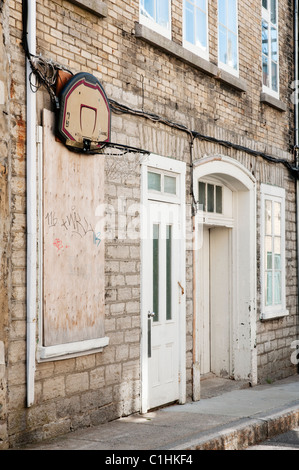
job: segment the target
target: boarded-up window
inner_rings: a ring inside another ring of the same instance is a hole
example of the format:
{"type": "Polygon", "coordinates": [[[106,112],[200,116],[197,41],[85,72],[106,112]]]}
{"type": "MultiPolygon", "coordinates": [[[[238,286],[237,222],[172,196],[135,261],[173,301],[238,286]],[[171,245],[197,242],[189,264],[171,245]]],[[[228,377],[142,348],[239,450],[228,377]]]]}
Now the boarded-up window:
{"type": "Polygon", "coordinates": [[[42,193],[43,251],[43,280],[42,284],[43,298],[42,334],[44,347],[87,341],[104,337],[104,261],[103,220],[97,214],[103,213],[100,208],[104,206],[104,161],[102,155],[87,155],[70,151],[55,138],[53,114],[45,110],[43,128],[43,189],[42,193]]]}

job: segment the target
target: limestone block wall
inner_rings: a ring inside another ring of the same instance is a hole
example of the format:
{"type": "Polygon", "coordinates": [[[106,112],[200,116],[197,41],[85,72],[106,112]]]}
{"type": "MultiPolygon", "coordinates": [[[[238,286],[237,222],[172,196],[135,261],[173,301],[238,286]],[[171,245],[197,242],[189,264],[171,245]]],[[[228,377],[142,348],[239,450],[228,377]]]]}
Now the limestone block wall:
{"type": "MultiPolygon", "coordinates": [[[[94,2],[58,0],[37,0],[37,53],[74,73],[85,71],[93,74],[101,81],[108,97],[131,108],[154,114],[218,140],[195,139],[193,159],[221,154],[238,159],[257,179],[257,230],[258,280],[259,272],[260,183],[269,183],[285,187],[287,196],[286,215],[287,305],[290,315],[282,319],[260,322],[260,283],[257,287],[257,327],[258,377],[260,381],[278,379],[296,372],[290,361],[290,343],[298,336],[296,223],[295,216],[295,181],[283,165],[270,163],[245,151],[232,148],[218,141],[227,141],[292,162],[294,137],[292,94],[293,68],[293,21],[292,2],[284,0],[279,1],[280,33],[280,101],[274,105],[261,99],[261,50],[260,37],[261,19],[260,2],[239,1],[239,80],[221,74],[217,62],[217,2],[209,0],[209,65],[182,58],[182,1],[172,0],[172,53],[167,52],[168,43],[156,36],[154,43],[135,33],[139,19],[139,1],[135,0],[97,2],[96,11],[85,6],[94,2]]],[[[13,446],[32,440],[39,440],[82,427],[105,422],[140,410],[140,239],[127,237],[127,226],[132,223],[137,227],[140,219],[140,167],[137,155],[127,155],[124,159],[127,165],[113,168],[112,156],[106,158],[105,196],[107,211],[106,269],[105,330],[110,342],[103,352],[36,364],[35,401],[31,408],[26,408],[26,147],[25,58],[22,43],[22,2],[18,0],[2,1],[2,36],[5,40],[6,54],[0,54],[1,67],[0,79],[5,85],[5,103],[0,105],[0,125],[3,130],[0,140],[0,215],[0,261],[6,274],[0,282],[0,346],[4,343],[4,359],[0,354],[0,399],[4,404],[0,410],[0,439],[13,446]]],[[[187,204],[187,227],[190,223],[190,139],[187,132],[157,121],[132,114],[112,113],[112,141],[144,149],[163,156],[169,156],[187,162],[186,192],[187,204]]],[[[187,319],[186,337],[187,379],[187,398],[192,398],[192,251],[186,253],[186,297],[187,319]]],[[[47,91],[41,86],[37,91],[37,122],[42,126],[42,109],[54,109],[47,91]]]]}

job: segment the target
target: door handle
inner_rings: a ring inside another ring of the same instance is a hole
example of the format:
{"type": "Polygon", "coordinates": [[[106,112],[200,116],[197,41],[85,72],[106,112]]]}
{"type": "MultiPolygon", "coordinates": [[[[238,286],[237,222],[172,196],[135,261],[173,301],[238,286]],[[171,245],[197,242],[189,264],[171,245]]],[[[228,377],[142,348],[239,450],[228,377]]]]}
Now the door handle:
{"type": "Polygon", "coordinates": [[[151,358],[151,331],[152,323],[151,319],[154,318],[155,314],[154,312],[148,311],[148,358],[151,358]]]}

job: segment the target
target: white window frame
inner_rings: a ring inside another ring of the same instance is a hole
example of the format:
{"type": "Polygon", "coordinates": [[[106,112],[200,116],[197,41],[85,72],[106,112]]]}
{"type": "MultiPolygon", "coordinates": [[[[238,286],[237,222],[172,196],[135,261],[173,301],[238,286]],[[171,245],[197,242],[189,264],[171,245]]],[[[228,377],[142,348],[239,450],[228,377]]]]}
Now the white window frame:
{"type": "MultiPolygon", "coordinates": [[[[172,36],[171,29],[172,29],[171,14],[171,0],[168,0],[169,6],[169,26],[170,27],[166,28],[160,25],[155,21],[148,18],[144,15],[142,14],[141,3],[142,0],[139,0],[139,13],[140,11],[139,18],[140,24],[144,25],[145,26],[159,34],[171,40],[172,36]]],[[[154,2],[161,1],[159,0],[151,0],[154,2]]]]}
{"type": "Polygon", "coordinates": [[[205,59],[205,60],[209,60],[209,38],[208,17],[208,0],[205,0],[206,8],[206,26],[207,36],[206,38],[207,44],[206,48],[201,47],[189,42],[185,38],[185,30],[186,8],[186,0],[184,0],[183,3],[183,47],[193,53],[205,59]]]}
{"type": "Polygon", "coordinates": [[[286,275],[285,252],[285,190],[286,189],[266,184],[261,184],[261,241],[260,262],[261,296],[261,319],[265,320],[285,316],[289,314],[286,308],[286,275]],[[265,205],[266,199],[272,202],[279,202],[281,205],[281,281],[282,279],[281,288],[281,304],[277,305],[273,305],[266,306],[265,301],[265,273],[266,269],[265,262],[265,238],[266,234],[265,219],[265,205]]]}
{"type": "MultiPolygon", "coordinates": [[[[238,21],[238,0],[236,0],[236,22],[237,50],[237,69],[234,68],[225,63],[221,62],[220,57],[220,45],[219,24],[220,26],[219,17],[219,11],[218,14],[217,24],[218,40],[218,66],[223,70],[237,77],[239,77],[239,46],[238,21]]],[[[226,0],[222,0],[220,1],[224,1],[226,0]]],[[[218,2],[217,5],[218,7],[218,2]]]]}
{"type": "MultiPolygon", "coordinates": [[[[275,98],[279,99],[279,90],[280,86],[279,81],[280,83],[279,76],[279,35],[279,11],[278,4],[279,0],[277,0],[276,4],[277,32],[277,85],[278,91],[273,90],[272,85],[272,69],[271,48],[271,44],[270,40],[268,41],[269,53],[268,59],[269,61],[269,75],[271,82],[271,87],[264,85],[262,76],[262,86],[263,92],[274,97],[275,98]]],[[[271,19],[270,0],[268,0],[268,9],[265,9],[262,5],[262,20],[266,21],[271,29],[271,19]]],[[[270,33],[269,36],[270,39],[270,33]]]]}

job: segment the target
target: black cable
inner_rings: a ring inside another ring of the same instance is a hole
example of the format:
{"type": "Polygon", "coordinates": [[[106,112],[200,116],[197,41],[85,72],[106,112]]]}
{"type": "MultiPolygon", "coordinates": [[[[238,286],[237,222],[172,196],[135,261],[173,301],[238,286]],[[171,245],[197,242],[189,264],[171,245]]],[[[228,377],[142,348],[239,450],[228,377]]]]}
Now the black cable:
{"type": "Polygon", "coordinates": [[[213,143],[247,153],[254,156],[262,158],[269,162],[279,164],[283,164],[292,174],[295,178],[299,178],[299,168],[291,164],[288,160],[284,159],[279,159],[271,156],[262,152],[258,151],[227,141],[222,140],[209,136],[200,133],[196,131],[192,131],[183,125],[169,120],[161,117],[155,114],[145,112],[133,109],[127,106],[118,103],[113,100],[110,100],[109,99],[112,111],[119,113],[126,113],[142,117],[157,122],[163,123],[169,126],[182,131],[186,132],[194,138],[213,143]]]}

